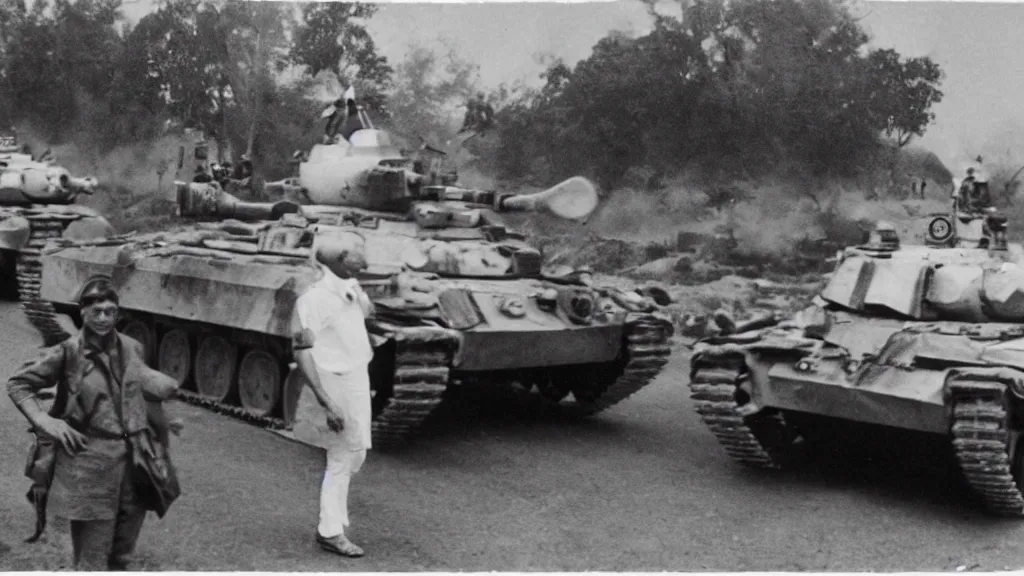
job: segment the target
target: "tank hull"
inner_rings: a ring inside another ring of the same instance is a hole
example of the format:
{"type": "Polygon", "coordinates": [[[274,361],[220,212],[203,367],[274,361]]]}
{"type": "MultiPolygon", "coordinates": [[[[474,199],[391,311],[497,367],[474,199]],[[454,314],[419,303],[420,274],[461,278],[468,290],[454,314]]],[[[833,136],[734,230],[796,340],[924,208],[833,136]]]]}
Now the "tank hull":
{"type": "MultiPolygon", "coordinates": [[[[574,399],[566,408],[591,415],[611,406],[652,382],[668,359],[672,323],[654,310],[616,305],[603,289],[537,275],[492,276],[493,264],[480,264],[478,249],[493,259],[488,242],[475,242],[472,235],[461,234],[458,253],[438,251],[437,236],[419,237],[398,221],[361,231],[367,238],[370,269],[360,282],[377,307],[367,326],[376,353],[370,367],[374,413],[374,447],[383,448],[405,443],[417,435],[445,398],[463,388],[515,382],[555,404],[571,394],[574,399]],[[400,254],[423,269],[415,272],[393,264],[400,254]],[[437,274],[453,266],[479,275],[437,274]],[[573,314],[580,302],[595,305],[581,316],[573,314]],[[546,292],[561,295],[550,301],[537,296],[546,292]],[[409,257],[410,251],[421,250],[422,259],[409,257]]],[[[318,279],[319,270],[310,262],[309,249],[292,251],[270,248],[267,242],[237,234],[196,240],[219,226],[193,226],[165,233],[110,240],[106,245],[65,244],[52,246],[42,257],[42,301],[72,315],[78,288],[97,273],[111,277],[119,291],[124,318],[120,328],[147,345],[153,365],[181,381],[186,400],[274,429],[290,428],[303,381],[292,360],[290,324],[297,298],[318,279]]],[[[336,229],[328,225],[315,229],[325,235],[336,229]]]]}
{"type": "Polygon", "coordinates": [[[44,344],[49,345],[56,342],[62,331],[52,318],[53,308],[51,304],[40,301],[41,269],[39,258],[41,251],[50,240],[63,238],[76,239],[100,238],[114,235],[114,230],[107,220],[93,210],[76,205],[31,205],[24,207],[0,207],[0,262],[2,266],[0,273],[1,290],[7,297],[19,299],[30,321],[44,335],[44,344]]]}

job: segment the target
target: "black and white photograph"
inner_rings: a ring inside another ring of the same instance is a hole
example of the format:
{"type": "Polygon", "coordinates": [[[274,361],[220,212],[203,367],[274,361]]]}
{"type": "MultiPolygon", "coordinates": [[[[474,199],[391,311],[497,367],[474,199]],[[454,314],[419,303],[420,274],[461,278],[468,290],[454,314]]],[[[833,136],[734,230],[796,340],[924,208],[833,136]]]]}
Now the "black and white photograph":
{"type": "Polygon", "coordinates": [[[564,1],[0,0],[0,378],[0,571],[326,572],[982,572],[1024,570],[1024,90],[1023,3],[913,0],[575,0],[564,1]]]}

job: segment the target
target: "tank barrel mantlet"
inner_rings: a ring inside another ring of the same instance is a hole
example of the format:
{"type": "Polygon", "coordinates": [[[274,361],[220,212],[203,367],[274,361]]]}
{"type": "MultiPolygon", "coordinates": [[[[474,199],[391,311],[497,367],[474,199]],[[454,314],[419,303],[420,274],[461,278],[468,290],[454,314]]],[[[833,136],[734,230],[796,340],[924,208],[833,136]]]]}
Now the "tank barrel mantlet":
{"type": "Polygon", "coordinates": [[[564,181],[546,190],[530,194],[503,193],[491,191],[440,186],[427,188],[427,193],[435,199],[442,201],[455,201],[486,205],[498,212],[545,212],[560,218],[572,220],[583,220],[597,208],[598,200],[597,190],[593,183],[585,178],[577,176],[564,181]]]}

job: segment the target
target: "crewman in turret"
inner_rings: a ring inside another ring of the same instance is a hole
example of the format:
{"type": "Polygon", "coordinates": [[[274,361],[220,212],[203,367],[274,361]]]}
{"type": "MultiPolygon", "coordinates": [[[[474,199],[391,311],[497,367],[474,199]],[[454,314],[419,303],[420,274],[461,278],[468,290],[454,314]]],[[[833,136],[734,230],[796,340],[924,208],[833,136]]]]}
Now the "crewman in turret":
{"type": "Polygon", "coordinates": [[[324,143],[333,143],[338,132],[347,141],[355,131],[366,128],[363,123],[359,113],[359,107],[356,102],[354,90],[350,87],[343,97],[336,100],[324,113],[328,118],[325,128],[324,143]]]}
{"type": "Polygon", "coordinates": [[[493,123],[494,109],[486,100],[483,92],[478,92],[475,100],[471,100],[466,104],[467,110],[463,125],[460,130],[460,133],[473,130],[482,133],[491,127],[493,123]]]}
{"type": "Polygon", "coordinates": [[[974,167],[969,167],[967,170],[967,175],[961,183],[958,192],[958,210],[965,212],[974,213],[981,212],[991,206],[991,199],[988,188],[986,179],[979,177],[974,167]]]}

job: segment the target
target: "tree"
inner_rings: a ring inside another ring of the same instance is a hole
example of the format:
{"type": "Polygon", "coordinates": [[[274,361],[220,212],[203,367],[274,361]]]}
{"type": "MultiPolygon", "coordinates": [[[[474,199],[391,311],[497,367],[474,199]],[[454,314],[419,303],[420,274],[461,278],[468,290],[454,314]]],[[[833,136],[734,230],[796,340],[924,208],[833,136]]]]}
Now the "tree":
{"type": "Polygon", "coordinates": [[[506,166],[520,171],[538,163],[519,157],[527,153],[551,169],[548,179],[582,171],[596,175],[605,187],[614,186],[630,168],[651,168],[656,172],[697,168],[709,179],[755,178],[766,173],[793,170],[795,176],[856,175],[880,150],[880,137],[887,134],[905,145],[912,134],[921,134],[932,118],[930,107],[940,99],[938,67],[926,58],[903,60],[893,51],[866,51],[868,38],[842,0],[679,0],[680,17],[652,11],[654,29],[638,39],[614,32],[596,43],[590,56],[572,67],[557,62],[547,70],[547,84],[541,91],[509,108],[516,117],[504,118],[502,157],[520,158],[506,166]]]}
{"type": "Polygon", "coordinates": [[[935,117],[930,107],[942,101],[943,93],[937,88],[942,76],[939,66],[927,57],[902,59],[896,51],[889,49],[879,49],[871,52],[866,60],[871,82],[871,105],[883,124],[885,135],[891,139],[898,148],[904,148],[914,136],[923,136],[927,126],[935,117]]]}
{"type": "Polygon", "coordinates": [[[455,134],[460,117],[456,120],[454,116],[458,107],[466,102],[478,84],[478,66],[460,57],[450,48],[443,56],[439,56],[429,48],[418,46],[412,48],[401,63],[396,66],[396,81],[387,98],[393,130],[399,135],[409,139],[424,138],[438,145],[450,140],[455,134]]]}
{"type": "Polygon", "coordinates": [[[280,2],[248,2],[241,0],[229,0],[220,12],[220,29],[226,31],[226,60],[224,67],[234,101],[240,110],[241,116],[248,120],[244,148],[251,157],[255,156],[257,143],[256,139],[264,105],[271,98],[276,87],[274,72],[279,73],[286,68],[288,49],[286,42],[287,18],[280,2]]]}
{"type": "Polygon", "coordinates": [[[290,54],[290,62],[301,67],[314,78],[322,72],[332,72],[342,86],[357,86],[360,101],[371,109],[382,113],[386,109],[384,93],[389,85],[393,71],[386,58],[378,54],[376,45],[361,20],[368,19],[376,13],[377,7],[371,4],[336,2],[311,2],[301,6],[301,21],[295,31],[294,42],[290,54]]]}

